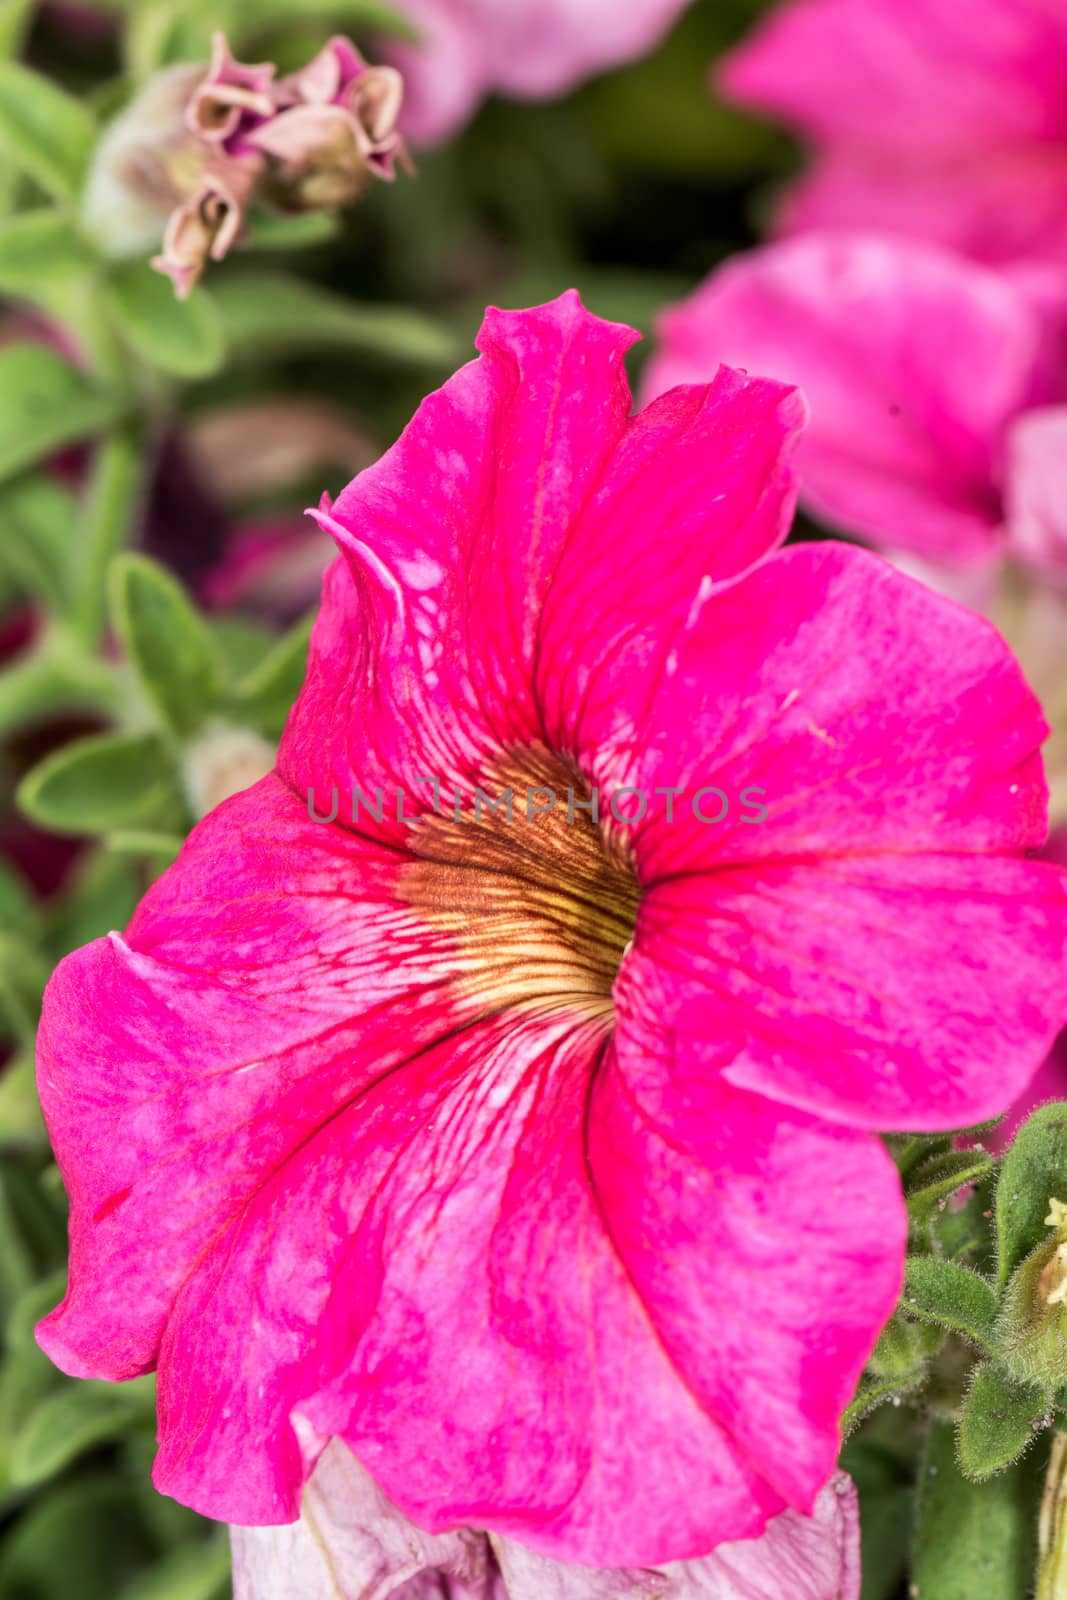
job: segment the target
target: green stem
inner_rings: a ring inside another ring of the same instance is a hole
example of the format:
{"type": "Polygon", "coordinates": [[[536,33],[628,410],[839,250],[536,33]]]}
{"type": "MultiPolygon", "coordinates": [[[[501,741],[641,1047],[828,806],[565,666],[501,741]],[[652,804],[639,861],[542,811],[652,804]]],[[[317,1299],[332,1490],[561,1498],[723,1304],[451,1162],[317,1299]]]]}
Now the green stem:
{"type": "Polygon", "coordinates": [[[1051,1453],[1040,1512],[1039,1529],[1039,1567],[1035,1600],[1067,1600],[1067,1433],[1059,1429],[1053,1436],[1051,1453]]]}

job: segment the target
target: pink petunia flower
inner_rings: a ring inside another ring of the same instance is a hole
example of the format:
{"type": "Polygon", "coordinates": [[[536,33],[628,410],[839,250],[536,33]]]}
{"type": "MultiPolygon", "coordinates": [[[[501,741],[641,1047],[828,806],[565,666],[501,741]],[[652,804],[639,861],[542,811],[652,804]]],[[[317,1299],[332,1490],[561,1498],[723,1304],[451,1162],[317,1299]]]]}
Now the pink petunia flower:
{"type": "Polygon", "coordinates": [[[647,394],[709,377],[721,361],[800,385],[811,407],[811,424],[798,456],[802,497],[814,512],[833,526],[890,549],[914,552],[930,562],[962,567],[991,562],[1008,549],[1044,572],[1067,574],[1067,509],[1064,441],[1067,436],[1067,295],[1042,293],[939,248],[862,233],[827,231],[789,240],[732,259],[714,272],[688,300],[661,315],[658,348],[647,377],[647,394]]]}
{"type": "Polygon", "coordinates": [[[656,1569],[601,1569],[554,1561],[514,1542],[465,1529],[444,1535],[427,1535],[390,1503],[343,1445],[335,1442],[326,1448],[307,1487],[299,1522],[284,1527],[231,1529],[235,1600],[498,1600],[784,1600],[860,1600],[859,1502],[853,1483],[840,1471],[819,1494],[811,1518],[789,1510],[771,1519],[760,1539],[724,1545],[700,1561],[672,1564],[656,1569]]]}
{"type": "Polygon", "coordinates": [[[522,99],[548,99],[568,92],[585,78],[648,53],[691,1],[688,0],[539,0],[405,0],[404,13],[421,32],[418,44],[390,46],[390,56],[403,71],[408,97],[403,120],[404,130],[418,143],[435,143],[456,131],[488,94],[496,92],[522,99]]]}
{"type": "Polygon", "coordinates": [[[810,171],[787,191],[777,219],[780,231],[792,232],[833,225],[868,227],[941,243],[986,262],[1044,261],[1067,268],[1067,7],[1056,0],[816,0],[791,0],[771,13],[719,67],[715,82],[732,99],[780,118],[811,142],[810,171]]]}
{"type": "Polygon", "coordinates": [[[328,1439],[340,1437],[395,1505],[432,1534],[473,1525],[560,1560],[652,1567],[755,1536],[784,1508],[811,1511],[837,1457],[839,1416],[899,1288],[906,1221],[895,1172],[874,1129],[957,1127],[1000,1111],[1024,1088],[1064,1016],[1067,895],[1061,869],[1026,856],[1045,836],[1040,709],[994,629],[858,548],[806,545],[778,552],[794,500],[788,454],[804,414],[795,391],[726,369],[633,415],[622,359],[635,334],[589,316],[573,293],[536,311],[487,313],[477,359],[426,400],[398,444],[320,513],[342,553],[327,575],[305,683],[272,774],[204,819],[128,927],[66,958],[49,984],[40,1039],[39,1090],[72,1203],[70,1291],[38,1336],[65,1371],[119,1379],[159,1367],[159,1488],[226,1522],[256,1525],[296,1520],[304,1483],[328,1439]]]}

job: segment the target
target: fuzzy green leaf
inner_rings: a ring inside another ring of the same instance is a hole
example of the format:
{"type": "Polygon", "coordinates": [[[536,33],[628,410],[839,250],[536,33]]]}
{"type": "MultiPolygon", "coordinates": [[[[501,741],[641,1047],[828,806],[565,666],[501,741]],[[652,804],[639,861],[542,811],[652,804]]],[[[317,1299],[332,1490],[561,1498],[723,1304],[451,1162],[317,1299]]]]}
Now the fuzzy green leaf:
{"type": "Polygon", "coordinates": [[[978,1182],[993,1169],[994,1161],[986,1152],[977,1150],[949,1151],[931,1155],[911,1171],[905,1185],[905,1195],[909,1218],[913,1228],[921,1230],[928,1226],[938,1212],[961,1187],[978,1182]]]}
{"type": "Polygon", "coordinates": [[[997,1188],[995,1210],[998,1252],[998,1282],[1002,1288],[1025,1258],[1049,1236],[1045,1221],[1051,1197],[1067,1201],[1067,1102],[1057,1102],[1040,1108],[1023,1123],[1003,1161],[997,1188]]]}
{"type": "Polygon", "coordinates": [[[925,1600],[1025,1600],[1030,1592],[1034,1565],[1036,1514],[1041,1482],[1032,1456],[982,1484],[971,1483],[959,1472],[952,1427],[934,1422],[920,1469],[910,1591],[925,1600]]]}
{"type": "Polygon", "coordinates": [[[225,349],[221,319],[211,298],[201,289],[184,301],[176,298],[170,281],[144,263],[136,262],[117,267],[107,287],[107,303],[120,337],[145,363],[171,376],[188,379],[204,378],[217,371],[223,361],[225,349]]]}
{"type": "Polygon", "coordinates": [[[222,658],[206,624],[180,584],[159,565],[142,555],[120,555],[112,565],[110,589],[112,620],[146,696],[166,724],[180,734],[191,733],[218,703],[226,688],[222,658]]]}
{"type": "Polygon", "coordinates": [[[0,487],[0,545],[3,560],[21,589],[31,598],[40,601],[55,613],[64,610],[67,604],[70,586],[70,554],[73,534],[77,521],[77,506],[74,496],[49,473],[24,473],[0,487]]]}
{"type": "Polygon", "coordinates": [[[64,322],[71,321],[87,289],[95,258],[70,221],[57,210],[43,207],[14,215],[0,222],[0,293],[41,307],[64,322]]]}
{"type": "Polygon", "coordinates": [[[6,479],[59,448],[106,428],[121,415],[126,401],[114,391],[96,386],[50,349],[35,343],[15,343],[0,351],[0,480],[6,479]]]}
{"type": "Polygon", "coordinates": [[[73,200],[83,183],[95,137],[94,121],[81,103],[50,80],[14,61],[0,61],[0,146],[14,165],[26,172],[49,193],[59,200],[73,200]]]}
{"type": "Polygon", "coordinates": [[[904,1308],[914,1315],[962,1335],[984,1347],[988,1346],[992,1336],[998,1308],[996,1296],[991,1286],[976,1273],[950,1262],[930,1257],[914,1257],[907,1262],[903,1300],[904,1308]]]}
{"type": "Polygon", "coordinates": [[[66,834],[91,834],[150,820],[172,791],[175,781],[169,749],[163,738],[156,732],[96,734],[70,742],[49,755],[28,773],[17,790],[17,802],[25,815],[42,827],[66,834]]]}
{"type": "Polygon", "coordinates": [[[987,1479],[1017,1460],[1054,1419],[1047,1395],[1030,1385],[1019,1384],[988,1363],[980,1363],[975,1370],[961,1417],[958,1438],[960,1466],[967,1477],[977,1482],[987,1479]]]}

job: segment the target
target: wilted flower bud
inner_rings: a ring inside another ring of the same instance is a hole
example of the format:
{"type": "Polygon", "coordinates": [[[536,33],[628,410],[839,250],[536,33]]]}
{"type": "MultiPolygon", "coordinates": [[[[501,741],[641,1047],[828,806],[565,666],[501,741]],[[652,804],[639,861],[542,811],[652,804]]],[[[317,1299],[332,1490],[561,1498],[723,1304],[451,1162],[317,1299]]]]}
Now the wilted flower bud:
{"type": "Polygon", "coordinates": [[[180,299],[188,295],[210,260],[221,260],[240,237],[247,211],[255,197],[284,210],[332,209],[357,199],[375,177],[392,180],[398,163],[411,170],[396,124],[404,90],[400,74],[393,68],[368,66],[348,39],[337,36],[300,72],[276,79],[274,63],[247,65],[235,60],[224,34],[218,33],[207,68],[179,66],[157,74],[112,125],[99,145],[86,193],[85,223],[106,253],[121,256],[142,253],[163,237],[162,249],[151,264],[171,278],[180,299]]]}
{"type": "Polygon", "coordinates": [[[1038,1245],[1021,1264],[1007,1289],[999,1323],[998,1358],[1013,1376],[1023,1381],[1055,1386],[1067,1382],[1067,1205],[1055,1198],[1050,1199],[1046,1225],[1056,1230],[1054,1236],[1038,1245]]]}
{"type": "Polygon", "coordinates": [[[97,145],[84,196],[82,220],[103,253],[116,258],[143,254],[158,242],[170,212],[192,193],[212,152],[187,128],[185,112],[202,78],[202,68],[180,64],[154,75],[129,105],[112,122],[97,145]]]}
{"type": "Polygon", "coordinates": [[[271,197],[288,209],[320,209],[343,205],[362,194],[374,177],[392,180],[396,162],[408,163],[396,125],[403,98],[403,81],[394,68],[368,66],[347,38],[334,37],[304,70],[279,81],[275,92],[280,111],[251,135],[249,141],[278,162],[271,179],[271,197]]]}

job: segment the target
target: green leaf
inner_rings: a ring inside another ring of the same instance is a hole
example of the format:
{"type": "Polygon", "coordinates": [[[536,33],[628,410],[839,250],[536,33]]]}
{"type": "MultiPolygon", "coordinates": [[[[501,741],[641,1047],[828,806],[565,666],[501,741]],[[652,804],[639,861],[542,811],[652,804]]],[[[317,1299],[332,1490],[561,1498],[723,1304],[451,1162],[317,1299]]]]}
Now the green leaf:
{"type": "Polygon", "coordinates": [[[14,61],[0,61],[0,146],[12,161],[58,200],[73,200],[83,184],[95,136],[94,122],[83,105],[50,80],[14,61]]]}
{"type": "Polygon", "coordinates": [[[115,929],[125,928],[143,892],[142,876],[135,864],[125,857],[113,855],[105,850],[91,850],[81,857],[70,875],[63,894],[51,909],[47,946],[51,959],[56,962],[71,951],[115,929]]]}
{"type": "Polygon", "coordinates": [[[0,736],[71,710],[105,711],[113,704],[114,692],[113,674],[104,662],[81,663],[66,652],[60,643],[46,639],[40,646],[26,653],[0,672],[0,736]]]}
{"type": "Polygon", "coordinates": [[[44,1399],[30,1414],[16,1440],[10,1463],[10,1478],[15,1487],[30,1488],[54,1476],[88,1449],[123,1432],[138,1415],[138,1409],[117,1385],[83,1382],[62,1389],[44,1399]]]}
{"type": "Polygon", "coordinates": [[[988,1363],[980,1363],[976,1367],[961,1416],[958,1439],[960,1467],[967,1477],[978,1483],[998,1473],[1017,1459],[1053,1421],[1053,1410],[1047,1395],[1030,1385],[1019,1384],[988,1363]]]}
{"type": "Polygon", "coordinates": [[[905,1196],[911,1226],[918,1231],[926,1228],[955,1192],[964,1186],[981,1181],[994,1167],[994,1159],[982,1150],[950,1151],[930,1156],[912,1170],[905,1185],[905,1196]]]}
{"type": "Polygon", "coordinates": [[[205,622],[177,580],[156,563],[141,555],[128,554],[117,557],[112,567],[110,588],[112,620],[147,698],[167,725],[182,735],[193,731],[223,696],[226,685],[222,659],[205,622]]]}
{"type": "Polygon", "coordinates": [[[123,1588],[116,1600],[214,1600],[228,1594],[231,1569],[230,1550],[226,1539],[212,1538],[171,1552],[161,1561],[123,1588]]]}
{"type": "Polygon", "coordinates": [[[176,781],[170,749],[158,732],[108,733],[74,740],[47,756],[25,776],[18,788],[16,800],[23,813],[38,825],[57,832],[75,835],[95,833],[148,820],[172,792],[176,781]]]}
{"type": "MultiPolygon", "coordinates": [[[[16,1441],[27,1419],[39,1402],[62,1381],[57,1370],[34,1344],[14,1346],[5,1351],[0,1364],[0,1507],[11,1494],[10,1464],[16,1441]]],[[[5,1538],[10,1537],[10,1530],[5,1530],[5,1538]]],[[[4,1541],[0,1541],[0,1552],[4,1547],[4,1541]]]]}
{"type": "Polygon", "coordinates": [[[145,448],[135,425],[116,429],[101,440],[96,450],[83,502],[73,586],[77,595],[74,622],[83,643],[91,650],[97,645],[104,623],[107,576],[114,554],[121,549],[136,523],[145,479],[145,448]]]}
{"type": "Polygon", "coordinates": [[[336,212],[309,212],[289,214],[274,213],[261,209],[253,209],[247,219],[243,242],[245,249],[276,250],[300,249],[329,241],[337,235],[340,225],[340,215],[336,212]]]}
{"type": "Polygon", "coordinates": [[[95,258],[70,221],[54,208],[41,208],[16,214],[0,222],[0,293],[40,306],[64,322],[74,321],[95,264],[95,258]]]}
{"type": "Polygon", "coordinates": [[[371,30],[392,33],[395,37],[418,39],[419,31],[405,16],[402,4],[394,7],[383,0],[295,0],[252,0],[231,0],[234,28],[247,34],[278,25],[289,27],[297,20],[312,20],[342,27],[347,30],[371,30]]]}
{"type": "Polygon", "coordinates": [[[121,414],[126,402],[116,392],[98,387],[44,345],[17,342],[0,351],[0,480],[6,479],[59,448],[108,427],[121,414]]]}
{"type": "Polygon", "coordinates": [[[1035,1557],[1037,1504],[1040,1491],[1037,1454],[982,1484],[970,1483],[961,1473],[956,1460],[953,1430],[949,1425],[934,1422],[920,1471],[915,1535],[912,1554],[911,1592],[926,1600],[1027,1600],[1031,1587],[1035,1557]]]}
{"type": "Polygon", "coordinates": [[[900,1453],[875,1436],[881,1419],[903,1420],[904,1414],[898,1410],[885,1413],[850,1438],[843,1447],[839,1465],[852,1477],[860,1496],[862,1559],[862,1600],[896,1600],[906,1565],[912,1518],[914,1470],[911,1447],[900,1453]]]}
{"type": "Polygon", "coordinates": [[[277,631],[264,624],[239,615],[211,614],[205,620],[221,656],[229,681],[239,680],[252,671],[274,647],[278,638],[277,631]]]}
{"type": "Polygon", "coordinates": [[[26,1050],[6,1063],[0,1075],[0,1155],[7,1150],[48,1149],[48,1136],[45,1132],[45,1120],[40,1112],[32,1051],[26,1050]]]}
{"type": "Polygon", "coordinates": [[[161,870],[176,859],[185,840],[179,835],[144,829],[126,829],[109,833],[105,840],[106,848],[116,854],[150,859],[161,870]]]}
{"type": "Polygon", "coordinates": [[[7,1346],[13,1350],[35,1348],[34,1330],[38,1322],[57,1306],[65,1296],[68,1278],[68,1270],[64,1267],[33,1284],[20,1298],[13,1307],[9,1316],[6,1332],[7,1346]]]}
{"type": "Polygon", "coordinates": [[[71,547],[77,520],[77,504],[73,495],[51,475],[43,473],[24,473],[0,487],[0,549],[10,572],[27,596],[42,602],[54,613],[66,609],[70,587],[69,572],[71,547]]]}
{"type": "MultiPolygon", "coordinates": [[[[161,68],[181,62],[207,62],[211,52],[212,21],[206,16],[188,15],[191,8],[177,0],[137,0],[137,4],[129,6],[124,45],[131,76],[139,83],[161,68]]],[[[214,26],[229,31],[228,20],[214,7],[214,26]]]]}
{"type": "Polygon", "coordinates": [[[114,1600],[120,1590],[157,1552],[139,1517],[134,1491],[115,1477],[81,1473],[73,1480],[31,1497],[23,1513],[7,1531],[0,1552],[0,1594],[15,1600],[114,1600]]]}
{"type": "Polygon", "coordinates": [[[861,1421],[885,1403],[897,1404],[921,1386],[926,1370],[925,1366],[916,1366],[907,1381],[896,1375],[885,1377],[865,1376],[861,1381],[853,1399],[842,1415],[841,1426],[846,1437],[861,1421]]]}
{"type": "Polygon", "coordinates": [[[192,379],[207,377],[220,368],[225,352],[221,317],[207,293],[200,289],[185,301],[176,298],[170,281],[143,262],[132,262],[116,268],[107,287],[106,300],[121,338],[143,361],[162,372],[179,378],[192,379]]]}
{"type": "Polygon", "coordinates": [[[464,352],[453,331],[420,311],[405,306],[361,303],[311,283],[282,274],[237,269],[215,279],[215,296],[221,309],[232,354],[260,356],[285,350],[321,348],[375,355],[391,361],[439,367],[452,365],[464,352]]]}
{"type": "Polygon", "coordinates": [[[1041,1107],[1024,1122],[1002,1162],[996,1195],[995,1210],[998,1252],[998,1281],[1001,1289],[1033,1249],[1049,1237],[1045,1222],[1051,1197],[1067,1201],[1067,1103],[1059,1102],[1041,1107]]]}
{"type": "Polygon", "coordinates": [[[987,1347],[992,1337],[998,1309],[997,1298],[991,1286],[974,1272],[950,1262],[932,1257],[914,1257],[907,1262],[902,1304],[909,1313],[962,1335],[983,1347],[987,1347]]]}
{"type": "Polygon", "coordinates": [[[310,613],[289,630],[237,685],[233,709],[235,717],[243,723],[249,723],[269,738],[279,738],[289,713],[302,687],[306,672],[308,644],[315,613],[310,613]]]}
{"type": "Polygon", "coordinates": [[[906,1180],[914,1169],[927,1159],[951,1149],[951,1138],[947,1135],[891,1135],[886,1137],[886,1142],[896,1164],[902,1180],[906,1180]]]}
{"type": "Polygon", "coordinates": [[[4,0],[4,4],[0,6],[0,57],[7,58],[18,54],[33,11],[34,0],[4,0]]]}
{"type": "Polygon", "coordinates": [[[921,1375],[930,1356],[934,1353],[940,1342],[935,1331],[928,1326],[912,1322],[898,1312],[892,1317],[882,1330],[869,1362],[869,1370],[876,1378],[896,1380],[908,1384],[921,1375]]]}

